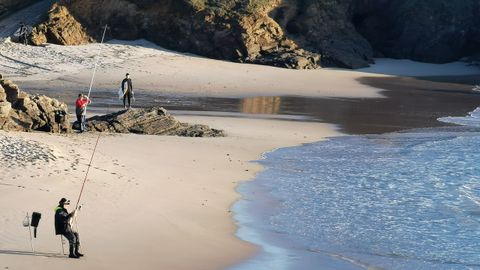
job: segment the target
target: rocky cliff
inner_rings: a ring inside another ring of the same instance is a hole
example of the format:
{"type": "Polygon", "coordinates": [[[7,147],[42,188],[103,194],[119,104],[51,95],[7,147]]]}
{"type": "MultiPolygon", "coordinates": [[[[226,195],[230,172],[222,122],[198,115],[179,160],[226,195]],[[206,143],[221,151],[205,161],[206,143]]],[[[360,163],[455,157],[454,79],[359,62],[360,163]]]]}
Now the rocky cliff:
{"type": "Polygon", "coordinates": [[[425,62],[442,63],[458,60],[459,58],[480,52],[480,7],[480,1],[475,0],[450,1],[446,0],[364,0],[357,3],[354,21],[359,32],[369,40],[375,50],[375,55],[397,58],[406,58],[425,62]]]}
{"type": "Polygon", "coordinates": [[[73,17],[65,6],[55,3],[51,8],[47,15],[48,15],[46,21],[36,26],[31,33],[30,40],[33,45],[40,45],[47,42],[56,44],[71,45],[80,45],[96,41],[88,35],[86,29],[73,17]]]}
{"type": "MultiPolygon", "coordinates": [[[[63,20],[51,15],[49,20],[43,24],[45,33],[57,23],[56,29],[71,29],[70,33],[87,33],[80,40],[90,40],[87,36],[98,37],[104,24],[110,25],[109,37],[121,39],[145,38],[169,49],[190,52],[213,58],[242,62],[257,63],[298,69],[325,66],[335,66],[353,68],[368,66],[375,56],[412,59],[427,62],[442,63],[480,52],[480,4],[478,0],[451,1],[447,0],[155,0],[77,0],[73,1],[59,1],[64,8],[62,14],[72,14],[86,29],[66,19],[58,25],[63,20]]],[[[47,37],[48,41],[64,44],[69,42],[47,37]]]]}
{"type": "MultiPolygon", "coordinates": [[[[58,6],[51,10],[47,21],[37,27],[37,32],[47,32],[52,28],[48,25],[58,25],[58,21],[72,21],[67,18],[71,14],[85,27],[88,35],[98,39],[105,24],[109,25],[108,37],[122,39],[132,39],[145,38],[169,49],[193,53],[217,59],[264,64],[298,69],[319,67],[320,55],[302,49],[294,42],[286,37],[282,29],[268,14],[276,5],[274,0],[271,4],[258,7],[254,6],[234,0],[229,1],[223,0],[204,1],[200,0],[160,0],[156,1],[138,0],[79,0],[75,1],[60,1],[62,12],[57,12],[58,6]],[[64,19],[58,19],[58,14],[63,15],[64,19]],[[256,7],[255,12],[249,10],[256,7]]],[[[54,27],[73,32],[78,32],[79,26],[69,22],[62,27],[54,27]]],[[[47,39],[39,40],[62,44],[69,43],[43,35],[47,39]]]]}
{"type": "Polygon", "coordinates": [[[367,65],[372,62],[372,56],[415,60],[424,62],[441,63],[453,61],[480,52],[480,1],[474,0],[451,1],[447,0],[284,0],[270,15],[285,29],[286,35],[302,47],[322,55],[322,64],[346,67],[359,67],[367,65]]]}
{"type": "Polygon", "coordinates": [[[35,0],[0,0],[0,18],[1,18],[19,9],[35,2],[37,1],[35,0]]]}

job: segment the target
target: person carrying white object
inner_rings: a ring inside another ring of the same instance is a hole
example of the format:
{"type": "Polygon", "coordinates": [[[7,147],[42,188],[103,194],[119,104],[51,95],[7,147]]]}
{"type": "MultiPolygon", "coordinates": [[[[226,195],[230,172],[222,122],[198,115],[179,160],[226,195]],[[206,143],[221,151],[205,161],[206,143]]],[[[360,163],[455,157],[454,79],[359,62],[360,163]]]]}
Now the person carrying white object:
{"type": "Polygon", "coordinates": [[[135,100],[134,95],[132,80],[131,81],[130,74],[128,73],[126,73],[126,75],[124,79],[122,80],[121,87],[123,95],[123,100],[124,108],[126,109],[130,109],[131,107],[131,99],[135,100]],[[128,108],[127,105],[127,99],[128,101],[128,108]]]}

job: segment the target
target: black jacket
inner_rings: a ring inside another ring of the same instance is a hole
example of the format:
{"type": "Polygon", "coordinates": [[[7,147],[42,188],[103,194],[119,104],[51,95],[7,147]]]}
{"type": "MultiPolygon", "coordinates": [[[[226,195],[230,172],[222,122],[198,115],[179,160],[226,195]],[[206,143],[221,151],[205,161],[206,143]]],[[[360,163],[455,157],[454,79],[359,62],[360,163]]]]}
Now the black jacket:
{"type": "Polygon", "coordinates": [[[128,91],[129,93],[133,93],[133,87],[132,80],[130,79],[124,78],[121,84],[121,85],[123,93],[126,93],[128,91]],[[126,86],[128,87],[125,87],[126,86]]]}
{"type": "Polygon", "coordinates": [[[58,206],[55,210],[55,231],[56,235],[63,234],[67,233],[72,231],[70,225],[69,220],[72,216],[72,212],[70,215],[68,212],[64,207],[58,206]]]}

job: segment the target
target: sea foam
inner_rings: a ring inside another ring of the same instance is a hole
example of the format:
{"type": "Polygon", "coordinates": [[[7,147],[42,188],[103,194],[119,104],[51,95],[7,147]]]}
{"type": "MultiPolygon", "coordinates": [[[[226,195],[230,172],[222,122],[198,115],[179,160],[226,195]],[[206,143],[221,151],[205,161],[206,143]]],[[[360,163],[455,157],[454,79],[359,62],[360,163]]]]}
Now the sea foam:
{"type": "Polygon", "coordinates": [[[473,112],[469,113],[469,115],[464,117],[444,117],[437,119],[442,122],[456,124],[466,126],[476,127],[480,127],[480,108],[476,108],[473,112]]]}

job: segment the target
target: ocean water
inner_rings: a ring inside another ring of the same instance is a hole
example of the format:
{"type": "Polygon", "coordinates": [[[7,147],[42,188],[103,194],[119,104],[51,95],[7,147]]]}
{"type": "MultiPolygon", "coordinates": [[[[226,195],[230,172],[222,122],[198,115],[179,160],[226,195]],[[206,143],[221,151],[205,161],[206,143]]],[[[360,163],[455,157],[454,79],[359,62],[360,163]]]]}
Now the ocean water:
{"type": "Polygon", "coordinates": [[[257,175],[255,180],[238,186],[244,198],[233,206],[239,226],[238,236],[257,245],[262,249],[256,257],[232,268],[236,270],[256,269],[480,269],[480,108],[465,117],[447,117],[438,120],[461,125],[434,129],[420,129],[379,135],[335,137],[329,140],[301,146],[281,149],[268,153],[259,162],[267,168],[257,175]]]}

